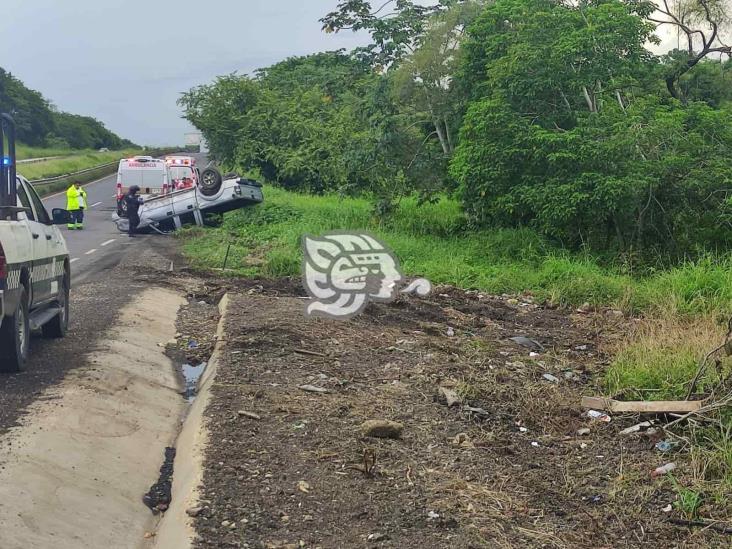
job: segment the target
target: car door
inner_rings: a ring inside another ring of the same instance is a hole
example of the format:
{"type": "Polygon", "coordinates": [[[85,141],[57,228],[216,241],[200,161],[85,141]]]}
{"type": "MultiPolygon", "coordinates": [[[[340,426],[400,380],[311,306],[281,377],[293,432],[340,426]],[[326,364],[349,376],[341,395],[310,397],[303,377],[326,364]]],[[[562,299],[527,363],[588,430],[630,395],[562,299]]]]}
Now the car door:
{"type": "Polygon", "coordinates": [[[26,181],[29,194],[35,210],[38,221],[42,224],[43,235],[46,245],[46,249],[42,271],[42,273],[46,279],[44,283],[49,291],[48,299],[54,299],[57,297],[60,283],[64,273],[64,263],[68,253],[60,231],[53,223],[51,218],[42,201],[32,185],[26,181]]]}
{"type": "Polygon", "coordinates": [[[44,209],[40,218],[37,211],[32,197],[37,195],[30,193],[31,189],[24,179],[18,177],[17,182],[18,197],[22,207],[26,209],[25,215],[31,236],[30,243],[31,249],[30,258],[30,290],[31,308],[49,300],[51,292],[50,277],[46,276],[49,265],[48,227],[42,222],[44,209]]]}

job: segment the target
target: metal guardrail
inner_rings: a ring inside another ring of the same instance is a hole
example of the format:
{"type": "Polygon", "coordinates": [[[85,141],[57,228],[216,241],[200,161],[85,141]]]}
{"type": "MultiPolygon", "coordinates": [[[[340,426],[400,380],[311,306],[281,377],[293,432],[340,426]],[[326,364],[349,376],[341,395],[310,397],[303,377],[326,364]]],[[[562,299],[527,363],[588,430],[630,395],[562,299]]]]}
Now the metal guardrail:
{"type": "Polygon", "coordinates": [[[97,166],[69,174],[66,174],[49,178],[31,181],[30,183],[35,186],[42,186],[60,182],[66,180],[70,180],[99,171],[101,176],[105,170],[109,173],[114,173],[109,171],[109,168],[116,167],[119,165],[119,160],[115,161],[97,166]]]}
{"type": "Polygon", "coordinates": [[[53,156],[51,157],[34,158],[32,159],[19,160],[15,163],[17,164],[29,164],[42,162],[61,158],[65,158],[62,156],[53,156]]]}
{"type": "MultiPolygon", "coordinates": [[[[30,181],[33,186],[40,187],[65,182],[70,185],[72,181],[81,178],[88,179],[91,175],[93,181],[95,174],[100,177],[113,174],[119,165],[119,160],[114,161],[68,174],[61,175],[48,178],[30,181]]],[[[179,149],[163,149],[165,150],[150,151],[149,155],[154,157],[173,153],[179,149]]]]}

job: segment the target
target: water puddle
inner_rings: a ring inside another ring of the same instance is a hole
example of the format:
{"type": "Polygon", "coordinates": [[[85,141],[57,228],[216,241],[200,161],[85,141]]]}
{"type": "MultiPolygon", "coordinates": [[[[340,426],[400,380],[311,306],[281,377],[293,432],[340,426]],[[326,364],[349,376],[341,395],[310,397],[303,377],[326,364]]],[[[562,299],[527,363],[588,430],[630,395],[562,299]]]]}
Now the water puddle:
{"type": "Polygon", "coordinates": [[[183,395],[188,402],[192,402],[196,398],[198,387],[198,381],[205,370],[208,363],[204,362],[195,366],[188,364],[183,364],[181,367],[185,382],[185,387],[183,395]]]}

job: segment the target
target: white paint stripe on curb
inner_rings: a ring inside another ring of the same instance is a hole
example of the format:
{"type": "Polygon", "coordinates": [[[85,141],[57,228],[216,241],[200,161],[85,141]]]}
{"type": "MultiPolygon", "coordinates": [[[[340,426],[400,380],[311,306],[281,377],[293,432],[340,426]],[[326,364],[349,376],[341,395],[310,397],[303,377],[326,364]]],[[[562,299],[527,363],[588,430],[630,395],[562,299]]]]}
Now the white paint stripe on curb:
{"type": "Polygon", "coordinates": [[[158,526],[154,548],[159,549],[190,549],[196,537],[191,518],[186,514],[186,509],[196,506],[200,496],[199,489],[203,476],[203,463],[205,450],[209,439],[209,433],[204,424],[204,413],[211,399],[211,391],[225,343],[225,325],[228,317],[229,297],[226,293],[219,303],[220,319],[218,325],[214,350],[200,381],[196,398],[189,411],[180,434],[177,440],[172,489],[172,502],[158,526]]]}

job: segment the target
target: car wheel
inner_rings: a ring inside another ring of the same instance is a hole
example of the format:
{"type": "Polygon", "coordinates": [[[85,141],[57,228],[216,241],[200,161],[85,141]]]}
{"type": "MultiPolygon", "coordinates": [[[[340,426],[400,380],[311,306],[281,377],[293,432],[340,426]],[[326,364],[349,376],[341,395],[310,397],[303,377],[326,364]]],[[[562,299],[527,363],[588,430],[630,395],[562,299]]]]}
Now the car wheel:
{"type": "Polygon", "coordinates": [[[64,277],[56,303],[56,305],[60,310],[59,314],[42,327],[43,336],[47,338],[61,338],[65,336],[68,328],[69,318],[69,278],[67,273],[64,277]]]}
{"type": "Polygon", "coordinates": [[[25,287],[21,286],[20,304],[14,314],[5,318],[0,329],[0,371],[7,372],[16,372],[23,371],[26,366],[29,352],[30,334],[30,327],[28,313],[28,298],[25,287]]]}
{"type": "Polygon", "coordinates": [[[223,180],[220,172],[214,168],[206,168],[201,174],[201,178],[199,186],[200,188],[200,192],[205,196],[212,196],[218,193],[221,187],[223,180]]]}

